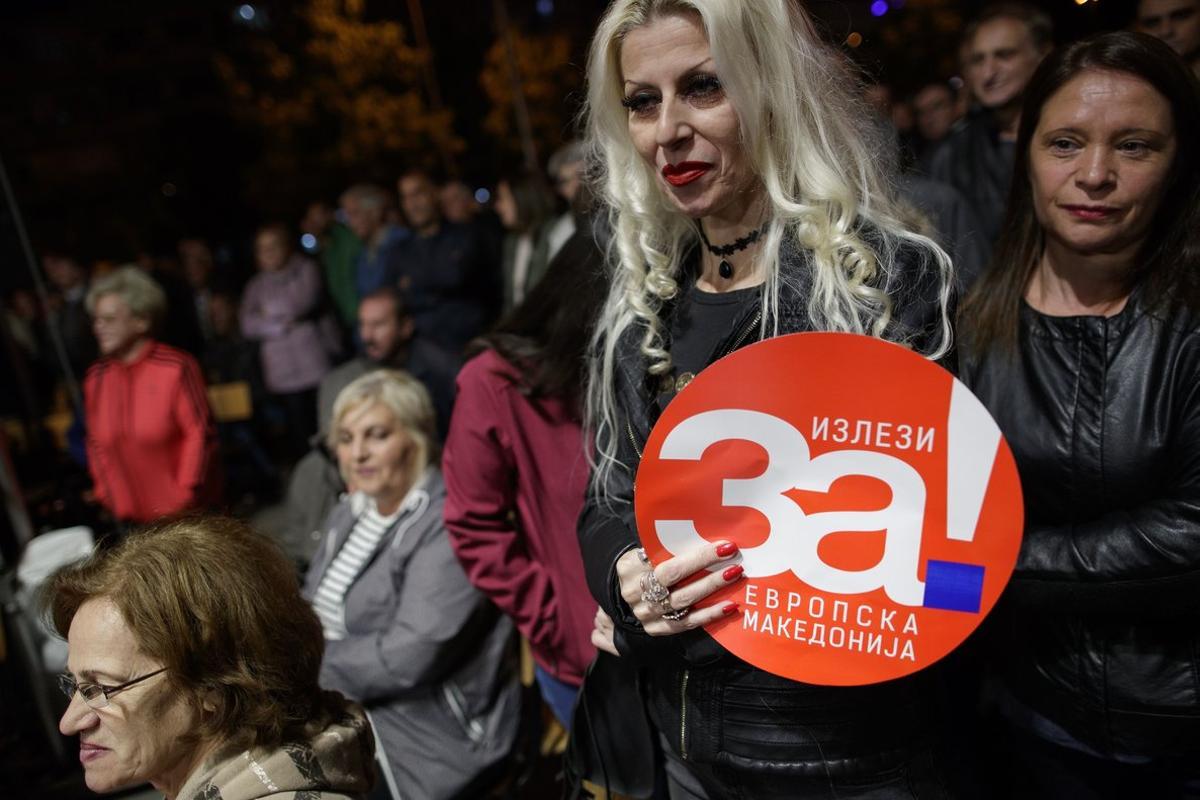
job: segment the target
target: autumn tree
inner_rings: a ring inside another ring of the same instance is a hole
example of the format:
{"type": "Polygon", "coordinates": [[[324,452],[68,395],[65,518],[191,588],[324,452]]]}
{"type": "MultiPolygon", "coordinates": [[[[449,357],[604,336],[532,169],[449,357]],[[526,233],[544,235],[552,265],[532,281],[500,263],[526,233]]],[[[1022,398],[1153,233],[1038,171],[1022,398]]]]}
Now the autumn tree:
{"type": "MultiPolygon", "coordinates": [[[[525,34],[511,28],[512,52],[529,116],[532,133],[537,151],[543,158],[571,136],[571,123],[577,109],[577,100],[582,84],[581,70],[571,63],[571,42],[563,33],[525,34]]],[[[484,119],[484,131],[496,139],[497,149],[519,154],[522,149],[517,121],[516,95],[504,39],[499,37],[487,52],[479,80],[492,106],[484,119]]]]}
{"type": "Polygon", "coordinates": [[[265,151],[254,179],[295,184],[298,174],[393,173],[400,164],[445,162],[464,147],[454,132],[451,111],[431,109],[422,89],[422,70],[426,68],[431,54],[408,43],[405,26],[397,20],[371,18],[364,0],[307,0],[290,8],[290,16],[273,21],[269,35],[250,35],[242,44],[248,52],[220,54],[216,66],[233,98],[238,116],[261,132],[265,151]]]}

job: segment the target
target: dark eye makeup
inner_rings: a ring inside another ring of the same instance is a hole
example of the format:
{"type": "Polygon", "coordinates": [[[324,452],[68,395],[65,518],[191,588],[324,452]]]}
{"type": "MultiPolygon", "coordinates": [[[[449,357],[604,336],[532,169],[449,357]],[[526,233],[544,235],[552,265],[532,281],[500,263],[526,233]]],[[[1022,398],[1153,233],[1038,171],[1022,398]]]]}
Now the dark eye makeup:
{"type": "Polygon", "coordinates": [[[722,91],[722,85],[716,75],[704,73],[687,76],[683,84],[683,92],[687,97],[699,98],[710,97],[722,91]]]}
{"type": "Polygon", "coordinates": [[[659,100],[658,94],[654,92],[644,91],[637,91],[634,94],[624,97],[621,102],[624,107],[635,113],[643,112],[659,100]]]}
{"type": "MultiPolygon", "coordinates": [[[[711,103],[721,99],[723,88],[718,77],[710,73],[693,73],[683,77],[680,83],[680,94],[691,102],[699,104],[711,103]]],[[[649,89],[638,89],[620,101],[624,107],[636,114],[649,112],[661,99],[659,92],[649,89]]]]}

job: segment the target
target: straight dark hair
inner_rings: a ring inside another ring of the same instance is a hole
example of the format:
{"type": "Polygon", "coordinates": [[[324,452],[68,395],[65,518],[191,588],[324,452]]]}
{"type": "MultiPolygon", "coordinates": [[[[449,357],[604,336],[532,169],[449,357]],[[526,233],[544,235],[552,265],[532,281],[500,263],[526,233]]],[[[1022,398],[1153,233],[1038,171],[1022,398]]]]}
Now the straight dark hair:
{"type": "Polygon", "coordinates": [[[580,226],[552,260],[545,274],[520,304],[510,311],[488,334],[473,341],[467,348],[468,358],[491,348],[519,372],[520,378],[515,382],[523,394],[531,398],[558,398],[581,416],[583,391],[586,378],[586,356],[593,327],[607,295],[609,282],[602,252],[586,222],[579,222],[580,226]]]}
{"type": "Polygon", "coordinates": [[[1013,176],[1003,229],[988,269],[961,306],[959,316],[964,342],[977,351],[997,346],[1012,349],[1017,343],[1021,302],[1044,247],[1043,232],[1034,209],[1029,171],[1031,142],[1046,102],[1068,82],[1086,70],[1126,73],[1147,83],[1167,100],[1172,110],[1176,149],[1165,192],[1131,273],[1132,284],[1140,289],[1139,305],[1153,312],[1179,306],[1200,310],[1200,155],[1195,144],[1200,141],[1200,85],[1182,60],[1164,43],[1143,33],[1119,32],[1093,36],[1055,51],[1042,62],[1027,87],[1019,130],[1013,176]]]}
{"type": "Polygon", "coordinates": [[[514,231],[518,233],[531,233],[553,216],[556,211],[556,197],[540,173],[527,169],[516,169],[501,177],[498,182],[506,184],[512,195],[516,209],[516,226],[514,231]]]}

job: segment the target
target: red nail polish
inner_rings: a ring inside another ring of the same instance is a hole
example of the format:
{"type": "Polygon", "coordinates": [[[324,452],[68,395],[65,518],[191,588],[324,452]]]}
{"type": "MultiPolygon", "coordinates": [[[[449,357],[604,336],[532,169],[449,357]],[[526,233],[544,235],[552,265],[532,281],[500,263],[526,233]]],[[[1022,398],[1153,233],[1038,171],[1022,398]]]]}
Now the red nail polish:
{"type": "Polygon", "coordinates": [[[731,602],[722,609],[722,613],[725,617],[733,614],[739,610],[740,606],[737,602],[731,602]]]}
{"type": "Polygon", "coordinates": [[[725,569],[722,575],[723,578],[727,583],[741,576],[744,570],[742,565],[738,564],[725,569]]]}
{"type": "Polygon", "coordinates": [[[716,547],[716,554],[721,557],[727,557],[732,555],[738,551],[737,545],[731,542],[726,542],[716,547]]]}

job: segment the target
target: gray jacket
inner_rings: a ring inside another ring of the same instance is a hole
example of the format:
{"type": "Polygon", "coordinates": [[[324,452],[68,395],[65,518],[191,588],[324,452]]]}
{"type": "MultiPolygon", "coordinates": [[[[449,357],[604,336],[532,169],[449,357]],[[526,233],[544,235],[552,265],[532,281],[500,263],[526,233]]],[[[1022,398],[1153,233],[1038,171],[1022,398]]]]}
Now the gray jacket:
{"type": "Polygon", "coordinates": [[[327,530],[324,526],[345,492],[345,488],[335,457],[329,454],[322,444],[312,448],[293,468],[286,494],[285,509],[286,515],[283,529],[279,533],[279,543],[287,554],[304,570],[311,563],[326,536],[327,530]]]}
{"type": "MultiPolygon", "coordinates": [[[[511,752],[517,731],[520,697],[516,676],[512,624],[469,583],[452,550],[442,521],[445,492],[440,471],[431,466],[405,499],[401,513],[348,590],[344,617],[350,635],[341,641],[327,641],[321,672],[322,687],[339,691],[366,706],[379,744],[377,753],[393,783],[393,795],[412,800],[482,796],[478,783],[511,752]]],[[[305,597],[312,597],[324,573],[354,527],[359,503],[351,496],[337,505],[329,515],[324,538],[305,580],[305,597]]]]}

